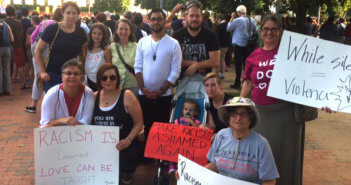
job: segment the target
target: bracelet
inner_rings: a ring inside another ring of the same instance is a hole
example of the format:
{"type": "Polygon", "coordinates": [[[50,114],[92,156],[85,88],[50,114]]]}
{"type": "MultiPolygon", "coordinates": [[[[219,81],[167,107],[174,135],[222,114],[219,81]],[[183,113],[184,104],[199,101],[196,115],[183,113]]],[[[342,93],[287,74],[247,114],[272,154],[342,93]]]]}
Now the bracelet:
{"type": "Polygon", "coordinates": [[[133,140],[129,137],[127,137],[126,140],[128,140],[131,144],[133,140]]]}

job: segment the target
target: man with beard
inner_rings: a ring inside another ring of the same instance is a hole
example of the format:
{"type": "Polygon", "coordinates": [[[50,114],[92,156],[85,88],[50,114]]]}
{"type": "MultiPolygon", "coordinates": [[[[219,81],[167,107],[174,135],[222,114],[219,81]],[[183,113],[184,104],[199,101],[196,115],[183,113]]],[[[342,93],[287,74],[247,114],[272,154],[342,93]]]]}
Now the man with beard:
{"type": "Polygon", "coordinates": [[[172,88],[179,76],[181,69],[181,50],[178,42],[170,36],[166,35],[164,29],[166,15],[160,8],[153,8],[149,15],[150,25],[152,30],[152,34],[143,38],[138,42],[134,67],[139,89],[139,98],[142,110],[145,127],[145,137],[147,138],[148,134],[153,122],[168,122],[170,113],[172,94],[172,88]]]}
{"type": "Polygon", "coordinates": [[[191,76],[198,72],[204,74],[211,72],[212,68],[219,67],[220,57],[219,42],[216,34],[212,31],[208,29],[201,26],[203,21],[202,11],[200,3],[197,1],[192,0],[187,3],[187,14],[186,19],[187,27],[186,27],[175,32],[172,36],[177,39],[181,46],[183,56],[182,65],[182,75],[191,76]]]}

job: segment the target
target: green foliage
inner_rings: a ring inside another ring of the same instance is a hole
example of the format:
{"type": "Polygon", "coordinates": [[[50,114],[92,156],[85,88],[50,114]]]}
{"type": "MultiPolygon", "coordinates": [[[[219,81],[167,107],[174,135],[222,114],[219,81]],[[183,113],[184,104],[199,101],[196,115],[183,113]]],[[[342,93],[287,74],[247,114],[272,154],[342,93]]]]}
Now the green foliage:
{"type": "Polygon", "coordinates": [[[106,11],[122,13],[129,9],[128,8],[131,2],[130,0],[95,0],[95,2],[93,6],[93,11],[97,10],[102,11],[106,11]]]}
{"type": "Polygon", "coordinates": [[[348,12],[351,8],[351,0],[343,0],[335,2],[336,6],[335,5],[333,10],[334,10],[337,16],[344,18],[346,18],[348,12]]]}

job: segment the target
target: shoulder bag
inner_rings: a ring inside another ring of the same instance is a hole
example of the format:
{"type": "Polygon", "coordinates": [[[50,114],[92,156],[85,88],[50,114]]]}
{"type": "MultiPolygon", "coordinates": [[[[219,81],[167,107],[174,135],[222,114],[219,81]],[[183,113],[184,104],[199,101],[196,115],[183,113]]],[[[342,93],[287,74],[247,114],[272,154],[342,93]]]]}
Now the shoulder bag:
{"type": "MultiPolygon", "coordinates": [[[[55,41],[59,32],[60,28],[60,24],[58,22],[58,27],[54,37],[50,45],[49,46],[47,54],[44,58],[43,63],[44,69],[46,69],[48,65],[51,53],[52,48],[55,41]]],[[[41,78],[40,77],[40,73],[38,73],[37,79],[37,83],[38,87],[43,88],[43,82],[41,78]]]]}
{"type": "Polygon", "coordinates": [[[295,117],[295,121],[298,122],[303,121],[303,122],[307,121],[311,121],[317,118],[318,116],[318,112],[317,108],[306,106],[298,104],[295,104],[294,109],[295,117]]]}
{"type": "Polygon", "coordinates": [[[115,42],[116,49],[119,57],[126,69],[135,76],[135,72],[133,68],[134,67],[132,67],[126,63],[121,54],[119,49],[119,45],[116,43],[115,42]]]}
{"type": "Polygon", "coordinates": [[[256,33],[253,33],[252,28],[251,22],[251,18],[249,17],[248,16],[249,24],[248,31],[249,35],[247,47],[251,48],[256,49],[258,45],[257,42],[258,44],[258,35],[257,31],[256,33]]]}

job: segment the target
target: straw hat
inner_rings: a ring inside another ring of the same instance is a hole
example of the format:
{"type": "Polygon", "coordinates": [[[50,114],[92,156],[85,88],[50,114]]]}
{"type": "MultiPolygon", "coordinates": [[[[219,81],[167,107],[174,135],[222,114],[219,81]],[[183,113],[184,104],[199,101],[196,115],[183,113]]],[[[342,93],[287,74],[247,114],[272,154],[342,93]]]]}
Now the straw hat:
{"type": "Polygon", "coordinates": [[[229,110],[230,110],[235,107],[247,107],[253,111],[255,113],[256,121],[256,122],[251,124],[255,124],[254,125],[258,123],[260,118],[259,113],[254,103],[251,99],[242,97],[235,97],[233,98],[228,100],[226,104],[219,107],[218,112],[219,117],[222,122],[224,123],[228,123],[229,121],[229,110]]]}

